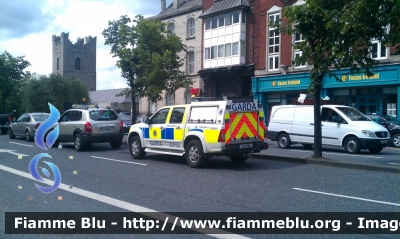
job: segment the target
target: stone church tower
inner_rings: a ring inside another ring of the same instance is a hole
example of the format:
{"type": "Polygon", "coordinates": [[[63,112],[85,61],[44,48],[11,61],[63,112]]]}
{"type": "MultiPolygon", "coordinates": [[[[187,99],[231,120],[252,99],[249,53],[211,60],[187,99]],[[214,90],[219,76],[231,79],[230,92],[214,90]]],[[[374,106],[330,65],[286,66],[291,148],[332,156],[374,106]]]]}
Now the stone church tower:
{"type": "Polygon", "coordinates": [[[67,78],[74,76],[80,80],[85,85],[86,85],[89,91],[96,91],[96,37],[92,37],[78,38],[76,43],[74,45],[69,39],[69,33],[62,32],[60,36],[52,35],[52,73],[59,73],[63,78],[67,78]]]}

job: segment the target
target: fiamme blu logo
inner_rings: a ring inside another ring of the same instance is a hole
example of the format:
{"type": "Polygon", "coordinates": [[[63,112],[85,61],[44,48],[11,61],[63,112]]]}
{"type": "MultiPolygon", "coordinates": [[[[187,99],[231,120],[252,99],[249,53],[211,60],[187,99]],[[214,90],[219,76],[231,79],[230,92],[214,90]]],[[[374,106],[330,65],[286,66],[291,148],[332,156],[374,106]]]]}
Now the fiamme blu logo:
{"type": "MultiPolygon", "coordinates": [[[[35,134],[34,140],[36,145],[40,148],[44,150],[48,150],[54,144],[58,137],[59,133],[59,127],[57,122],[60,117],[60,112],[52,104],[48,103],[50,110],[50,115],[47,120],[40,124],[35,134]]],[[[51,162],[42,161],[49,166],[53,173],[54,177],[54,184],[50,187],[45,187],[35,184],[36,187],[42,192],[47,194],[53,192],[58,188],[61,183],[61,174],[59,169],[56,165],[51,162]]],[[[40,153],[32,158],[29,164],[29,171],[33,178],[39,181],[45,181],[39,174],[37,167],[38,163],[41,158],[53,158],[47,153],[40,153]]],[[[41,171],[46,177],[50,177],[50,173],[46,168],[42,168],[41,171]]]]}

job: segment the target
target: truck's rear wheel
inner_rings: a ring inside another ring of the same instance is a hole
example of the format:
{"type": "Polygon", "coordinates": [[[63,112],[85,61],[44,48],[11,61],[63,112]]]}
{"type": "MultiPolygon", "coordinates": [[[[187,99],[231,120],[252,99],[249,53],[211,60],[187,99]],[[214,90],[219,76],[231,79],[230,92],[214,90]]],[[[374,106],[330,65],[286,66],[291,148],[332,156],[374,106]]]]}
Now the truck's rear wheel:
{"type": "Polygon", "coordinates": [[[197,168],[204,166],[206,163],[206,159],[204,156],[203,148],[201,142],[197,140],[191,140],[187,145],[185,149],[185,155],[186,161],[190,167],[197,168]]]}
{"type": "Polygon", "coordinates": [[[238,154],[234,154],[229,156],[229,157],[233,162],[238,163],[244,162],[248,159],[249,155],[248,153],[240,153],[238,154]]]}
{"type": "Polygon", "coordinates": [[[291,143],[289,135],[285,133],[283,133],[278,136],[278,146],[281,148],[285,148],[285,149],[290,147],[291,143]]]}

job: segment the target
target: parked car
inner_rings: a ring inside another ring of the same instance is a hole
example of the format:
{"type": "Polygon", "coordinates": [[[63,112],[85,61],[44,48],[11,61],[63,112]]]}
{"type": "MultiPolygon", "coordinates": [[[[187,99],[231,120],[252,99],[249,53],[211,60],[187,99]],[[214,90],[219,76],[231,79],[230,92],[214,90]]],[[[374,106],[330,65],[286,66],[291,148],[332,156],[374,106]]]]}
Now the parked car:
{"type": "MultiPolygon", "coordinates": [[[[384,127],[375,123],[370,119],[359,111],[351,107],[340,105],[325,105],[321,106],[322,132],[322,144],[326,145],[344,147],[346,152],[353,154],[359,153],[361,149],[367,149],[372,153],[378,153],[389,144],[390,138],[388,130],[384,127]]],[[[268,128],[268,137],[273,141],[278,141],[279,148],[289,148],[292,143],[301,143],[306,148],[312,147],[314,140],[314,105],[280,105],[272,107],[271,116],[268,128]]]]}
{"type": "Polygon", "coordinates": [[[92,108],[86,109],[71,109],[64,112],[60,117],[58,122],[59,126],[59,135],[55,144],[53,145],[55,146],[60,142],[73,142],[75,150],[79,151],[83,151],[86,147],[92,143],[96,143],[109,142],[112,148],[118,148],[121,146],[124,135],[124,130],[123,123],[112,109],[92,108]]]}
{"type": "Polygon", "coordinates": [[[50,114],[48,113],[43,113],[39,112],[37,113],[26,113],[20,116],[16,121],[11,124],[8,131],[10,140],[11,139],[13,139],[18,136],[24,137],[27,142],[32,141],[35,135],[36,130],[42,122],[46,121],[49,118],[50,114]]]}
{"type": "Polygon", "coordinates": [[[130,128],[132,124],[132,120],[131,116],[123,113],[119,113],[121,114],[118,114],[118,117],[122,120],[124,129],[124,133],[127,134],[128,134],[130,128]]]}
{"type": "Polygon", "coordinates": [[[368,115],[369,118],[375,122],[383,126],[389,131],[391,138],[391,142],[392,146],[400,148],[400,120],[390,116],[380,115],[368,115]]]}
{"type": "Polygon", "coordinates": [[[7,114],[0,114],[0,129],[2,134],[7,134],[8,128],[10,127],[11,115],[7,114]]]}

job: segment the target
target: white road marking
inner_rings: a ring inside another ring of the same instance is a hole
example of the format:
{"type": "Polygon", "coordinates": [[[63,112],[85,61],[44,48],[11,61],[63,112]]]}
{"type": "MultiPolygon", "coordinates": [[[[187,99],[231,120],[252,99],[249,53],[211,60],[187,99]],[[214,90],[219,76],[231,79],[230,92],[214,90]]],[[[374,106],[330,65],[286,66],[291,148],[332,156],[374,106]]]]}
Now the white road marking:
{"type": "Polygon", "coordinates": [[[394,163],[389,163],[387,164],[393,165],[400,166],[400,164],[394,163]]]}
{"type": "Polygon", "coordinates": [[[135,164],[145,166],[149,165],[148,164],[138,163],[125,161],[113,159],[101,157],[94,156],[90,156],[90,157],[95,158],[103,159],[107,160],[120,162],[127,163],[135,164]]]}
{"type": "MultiPolygon", "coordinates": [[[[347,156],[360,157],[367,158],[365,157],[370,158],[382,158],[384,157],[374,156],[359,155],[345,154],[339,153],[335,153],[321,152],[324,154],[329,154],[338,155],[347,156]]],[[[290,150],[293,151],[300,152],[304,152],[308,153],[313,151],[299,150],[290,150]]]]}
{"type": "Polygon", "coordinates": [[[27,155],[19,153],[14,152],[15,150],[0,149],[0,153],[4,153],[3,152],[12,154],[18,156],[30,156],[28,155],[27,155]]]}
{"type": "Polygon", "coordinates": [[[314,193],[327,195],[332,196],[347,198],[352,199],[358,200],[371,202],[383,204],[398,206],[400,206],[400,204],[396,203],[387,202],[383,201],[374,200],[363,198],[349,196],[337,194],[328,193],[317,191],[310,190],[297,188],[293,188],[294,190],[298,190],[308,192],[310,192],[314,193]]]}
{"type": "Polygon", "coordinates": [[[24,144],[12,142],[8,142],[10,143],[24,146],[30,147],[34,147],[35,146],[24,144]]]}
{"type": "MultiPolygon", "coordinates": [[[[61,183],[58,189],[61,189],[69,192],[75,194],[95,200],[104,203],[123,209],[133,212],[141,213],[152,212],[157,212],[158,214],[152,216],[156,219],[163,220],[167,217],[176,218],[176,217],[171,215],[159,212],[149,208],[144,207],[113,198],[92,192],[75,187],[72,189],[70,189],[69,185],[63,184],[61,183]]],[[[43,183],[49,185],[54,185],[54,181],[43,178],[44,182],[35,180],[32,176],[28,173],[11,168],[5,166],[0,164],[0,170],[1,170],[30,179],[37,182],[43,183]]],[[[234,238],[241,239],[245,239],[249,238],[240,235],[234,234],[228,234],[228,232],[216,229],[210,229],[217,233],[225,233],[223,234],[206,234],[209,236],[226,239],[234,238]]],[[[198,229],[193,228],[190,230],[199,231],[198,229]]]]}

